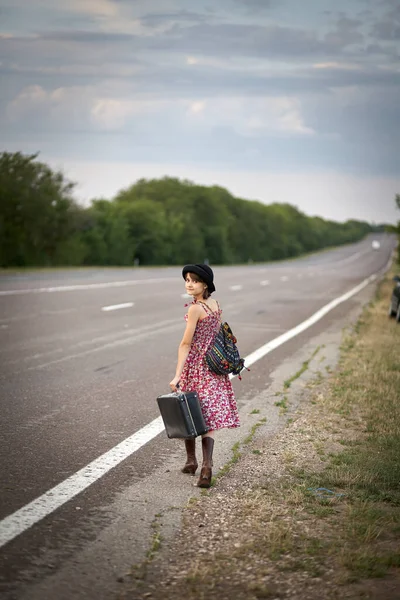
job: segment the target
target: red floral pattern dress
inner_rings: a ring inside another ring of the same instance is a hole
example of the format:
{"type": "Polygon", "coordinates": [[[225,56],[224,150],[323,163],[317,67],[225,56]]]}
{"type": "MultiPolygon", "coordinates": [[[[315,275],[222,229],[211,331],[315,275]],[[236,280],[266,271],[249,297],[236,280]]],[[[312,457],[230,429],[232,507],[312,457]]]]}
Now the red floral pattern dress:
{"type": "MultiPolygon", "coordinates": [[[[239,416],[232,386],[228,375],[218,375],[210,371],[205,361],[206,352],[213,341],[220,327],[222,311],[219,306],[218,310],[214,312],[204,302],[199,302],[208,315],[201,319],[197,323],[190,349],[180,380],[180,388],[184,391],[196,391],[198,395],[206,425],[211,430],[226,428],[235,428],[240,426],[239,416]]],[[[184,315],[186,321],[188,316],[184,315]]]]}

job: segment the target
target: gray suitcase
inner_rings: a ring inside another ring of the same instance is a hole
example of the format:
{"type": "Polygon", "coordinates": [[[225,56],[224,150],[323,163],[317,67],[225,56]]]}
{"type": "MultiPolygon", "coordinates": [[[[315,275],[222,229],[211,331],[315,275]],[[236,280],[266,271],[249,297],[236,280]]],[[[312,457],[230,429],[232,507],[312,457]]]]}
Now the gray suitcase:
{"type": "Polygon", "coordinates": [[[165,427],[168,438],[193,438],[207,433],[208,429],[205,423],[198,397],[196,392],[174,392],[157,397],[157,401],[159,408],[165,427]]]}

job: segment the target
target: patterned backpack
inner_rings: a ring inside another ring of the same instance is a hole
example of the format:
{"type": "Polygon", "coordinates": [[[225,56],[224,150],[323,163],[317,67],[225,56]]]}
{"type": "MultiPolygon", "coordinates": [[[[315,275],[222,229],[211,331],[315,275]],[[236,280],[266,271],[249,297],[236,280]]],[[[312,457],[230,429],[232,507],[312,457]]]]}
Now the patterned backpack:
{"type": "Polygon", "coordinates": [[[244,359],[240,357],[239,351],[236,345],[237,340],[227,322],[223,322],[213,342],[207,352],[205,358],[208,368],[213,372],[219,375],[227,375],[229,374],[238,375],[241,380],[240,372],[245,368],[250,371],[244,364],[244,359]]]}

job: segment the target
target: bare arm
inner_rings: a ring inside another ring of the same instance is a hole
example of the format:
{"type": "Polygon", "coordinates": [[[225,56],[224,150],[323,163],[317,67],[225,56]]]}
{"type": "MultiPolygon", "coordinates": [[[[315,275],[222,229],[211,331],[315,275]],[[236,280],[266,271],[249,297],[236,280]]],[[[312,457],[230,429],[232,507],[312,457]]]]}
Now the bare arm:
{"type": "Polygon", "coordinates": [[[178,349],[178,358],[175,376],[174,378],[170,383],[172,390],[175,391],[183,370],[187,358],[189,353],[191,344],[197,323],[202,313],[201,307],[196,305],[190,305],[188,312],[188,318],[184,334],[178,349]]]}

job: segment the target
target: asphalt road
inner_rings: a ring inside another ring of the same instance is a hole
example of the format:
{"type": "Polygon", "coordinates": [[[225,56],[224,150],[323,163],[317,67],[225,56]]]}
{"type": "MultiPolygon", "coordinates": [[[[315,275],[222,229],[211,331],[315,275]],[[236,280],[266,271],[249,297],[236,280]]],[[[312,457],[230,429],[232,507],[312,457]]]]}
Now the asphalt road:
{"type": "MultiPolygon", "coordinates": [[[[184,288],[180,267],[143,269],[101,269],[42,272],[0,276],[0,375],[1,397],[0,463],[1,467],[0,526],[4,519],[68,478],[158,417],[155,396],[168,391],[168,383],[174,374],[177,349],[184,327],[184,288]]],[[[222,305],[224,317],[229,321],[238,339],[241,354],[245,356],[305,320],[322,307],[386,266],[395,244],[394,237],[379,235],[354,244],[297,260],[270,264],[215,268],[216,297],[222,305]],[[372,250],[371,239],[380,239],[381,250],[372,250]]],[[[171,457],[171,443],[161,434],[150,441],[81,494],[66,503],[0,549],[0,592],[4,598],[35,598],[30,587],[51,576],[55,578],[63,562],[100,536],[112,518],[112,506],[136,481],[143,491],[142,504],[154,493],[144,482],[171,457]]],[[[266,387],[272,360],[261,359],[242,382],[234,381],[239,407],[243,408],[248,397],[266,387]]],[[[137,554],[145,550],[147,539],[130,539],[137,554]]],[[[335,319],[335,312],[347,310],[344,304],[325,317],[319,327],[335,319]]],[[[280,349],[275,362],[291,350],[289,344],[280,349]]],[[[130,518],[137,518],[133,507],[130,518]]],[[[87,565],[88,574],[95,567],[87,565]]],[[[353,300],[345,303],[350,309],[353,300]]]]}

